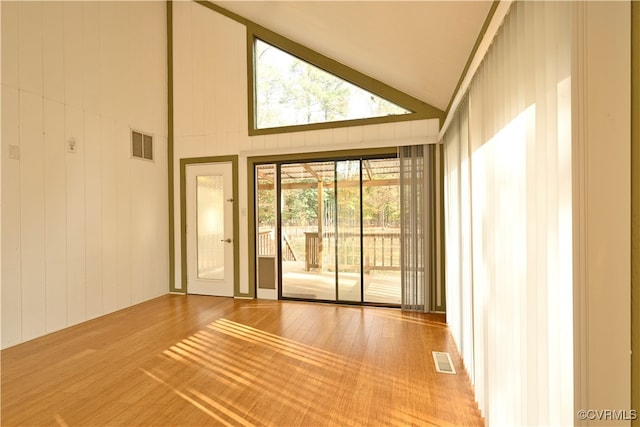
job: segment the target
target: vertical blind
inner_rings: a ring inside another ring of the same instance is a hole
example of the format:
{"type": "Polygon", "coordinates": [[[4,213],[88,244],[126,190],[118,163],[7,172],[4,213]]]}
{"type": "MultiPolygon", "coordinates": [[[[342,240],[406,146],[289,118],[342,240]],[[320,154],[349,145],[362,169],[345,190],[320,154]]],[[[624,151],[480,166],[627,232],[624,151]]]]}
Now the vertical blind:
{"type": "Polygon", "coordinates": [[[400,173],[401,233],[402,238],[401,253],[401,267],[402,309],[410,311],[429,311],[431,305],[430,296],[431,286],[435,286],[434,279],[435,268],[434,211],[435,202],[434,197],[434,145],[418,145],[399,147],[400,173]]]}
{"type": "Polygon", "coordinates": [[[515,2],[472,81],[466,101],[462,103],[443,138],[445,154],[445,192],[447,316],[451,331],[473,382],[478,403],[489,425],[569,425],[573,423],[573,353],[571,137],[571,2],[515,2]]]}
{"type": "Polygon", "coordinates": [[[399,148],[400,172],[401,234],[402,238],[401,253],[401,287],[402,309],[413,311],[426,311],[428,305],[426,288],[425,267],[426,245],[428,228],[424,218],[425,188],[424,178],[425,169],[424,146],[406,146],[399,148]]]}

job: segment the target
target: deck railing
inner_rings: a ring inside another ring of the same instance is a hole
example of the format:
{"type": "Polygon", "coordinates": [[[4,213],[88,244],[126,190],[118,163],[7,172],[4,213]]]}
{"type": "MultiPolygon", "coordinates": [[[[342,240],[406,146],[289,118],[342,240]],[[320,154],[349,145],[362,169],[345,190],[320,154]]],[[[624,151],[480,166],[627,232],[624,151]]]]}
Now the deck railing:
{"type": "MultiPolygon", "coordinates": [[[[400,258],[401,236],[398,230],[384,231],[366,232],[362,234],[363,254],[363,266],[366,273],[372,270],[381,271],[400,271],[400,258]]],[[[304,232],[304,258],[306,271],[313,269],[322,268],[324,252],[324,259],[329,261],[327,267],[335,265],[335,232],[324,233],[321,239],[318,232],[304,232]]],[[[346,232],[337,234],[339,238],[338,251],[338,262],[342,269],[360,269],[360,233],[354,233],[346,232]]],[[[275,256],[275,245],[274,230],[259,230],[258,237],[258,256],[275,256]]],[[[293,249],[290,240],[285,235],[282,255],[284,261],[295,261],[299,258],[293,249]]]]}
{"type": "MultiPolygon", "coordinates": [[[[399,231],[379,231],[375,232],[366,232],[362,234],[363,258],[363,266],[366,274],[371,270],[382,271],[400,271],[400,252],[401,236],[399,231]]],[[[321,250],[325,252],[325,259],[329,259],[331,265],[335,264],[335,233],[324,233],[321,240],[318,232],[305,232],[305,270],[321,267],[321,250]]],[[[360,233],[338,233],[338,263],[343,270],[353,269],[357,271],[360,267],[360,233]]]]}
{"type": "MultiPolygon", "coordinates": [[[[266,230],[260,230],[258,234],[258,255],[262,257],[275,257],[275,244],[274,231],[270,229],[266,230]]],[[[285,235],[283,239],[285,243],[283,249],[282,254],[284,261],[296,261],[297,257],[287,236],[285,235]]]]}
{"type": "Polygon", "coordinates": [[[274,230],[271,229],[267,230],[260,230],[258,234],[258,256],[275,256],[275,245],[274,230]]]}

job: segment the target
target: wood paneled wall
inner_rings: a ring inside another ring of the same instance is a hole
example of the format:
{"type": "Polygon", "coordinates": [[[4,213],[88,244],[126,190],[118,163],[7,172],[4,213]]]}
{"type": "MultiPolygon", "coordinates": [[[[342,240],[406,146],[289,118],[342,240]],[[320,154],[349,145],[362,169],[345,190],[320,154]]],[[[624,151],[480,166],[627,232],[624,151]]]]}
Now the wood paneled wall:
{"type": "Polygon", "coordinates": [[[166,194],[167,166],[167,82],[165,4],[159,2],[8,2],[2,5],[2,348],[162,295],[168,291],[168,204],[166,194]],[[143,130],[154,136],[154,162],[130,159],[130,128],[143,130]],[[76,143],[74,154],[68,151],[68,143],[72,138],[76,143]]]}

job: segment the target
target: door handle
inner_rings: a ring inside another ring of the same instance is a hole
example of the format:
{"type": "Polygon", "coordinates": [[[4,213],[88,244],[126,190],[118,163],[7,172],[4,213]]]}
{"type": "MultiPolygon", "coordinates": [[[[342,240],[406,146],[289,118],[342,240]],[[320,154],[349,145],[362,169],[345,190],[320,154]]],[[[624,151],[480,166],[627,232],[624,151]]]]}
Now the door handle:
{"type": "Polygon", "coordinates": [[[231,243],[232,241],[232,239],[230,238],[226,238],[228,239],[221,239],[220,241],[228,243],[231,243]]]}

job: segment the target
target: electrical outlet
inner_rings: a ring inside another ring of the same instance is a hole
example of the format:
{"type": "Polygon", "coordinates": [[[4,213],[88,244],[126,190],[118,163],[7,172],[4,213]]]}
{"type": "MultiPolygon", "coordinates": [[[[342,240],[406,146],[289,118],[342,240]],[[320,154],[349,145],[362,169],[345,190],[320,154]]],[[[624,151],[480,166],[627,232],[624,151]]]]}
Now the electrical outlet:
{"type": "Polygon", "coordinates": [[[9,145],[9,159],[18,160],[20,159],[20,147],[15,145],[9,145]]]}

